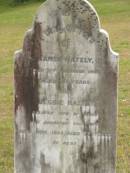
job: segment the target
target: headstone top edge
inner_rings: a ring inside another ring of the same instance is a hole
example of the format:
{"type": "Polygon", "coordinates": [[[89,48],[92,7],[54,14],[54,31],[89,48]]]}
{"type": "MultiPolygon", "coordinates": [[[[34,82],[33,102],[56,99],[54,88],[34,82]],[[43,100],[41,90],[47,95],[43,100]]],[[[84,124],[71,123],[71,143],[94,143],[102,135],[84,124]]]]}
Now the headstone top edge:
{"type": "Polygon", "coordinates": [[[51,6],[53,9],[59,7],[57,6],[61,6],[62,2],[64,5],[67,5],[67,3],[70,4],[68,3],[72,4],[77,3],[82,3],[83,5],[83,3],[87,5],[88,8],[86,11],[89,9],[89,11],[90,9],[92,13],[93,12],[96,16],[99,23],[99,29],[100,27],[100,21],[99,16],[96,10],[92,4],[87,0],[46,0],[45,2],[41,4],[36,13],[36,17],[39,13],[43,13],[44,11],[43,10],[47,7],[49,6],[51,10],[51,6]]]}

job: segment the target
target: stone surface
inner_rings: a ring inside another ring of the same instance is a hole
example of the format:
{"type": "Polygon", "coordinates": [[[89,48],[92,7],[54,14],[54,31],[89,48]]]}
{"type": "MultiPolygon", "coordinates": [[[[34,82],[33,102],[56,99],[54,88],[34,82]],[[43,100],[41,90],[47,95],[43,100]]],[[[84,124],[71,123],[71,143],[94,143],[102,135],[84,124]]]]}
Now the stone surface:
{"type": "Polygon", "coordinates": [[[116,127],[117,105],[117,69],[118,55],[111,50],[108,35],[105,31],[100,28],[100,23],[96,12],[90,3],[84,0],[47,0],[40,8],[37,13],[34,23],[33,28],[26,33],[22,50],[16,52],[15,57],[15,147],[15,173],[115,173],[116,141],[116,127]]]}

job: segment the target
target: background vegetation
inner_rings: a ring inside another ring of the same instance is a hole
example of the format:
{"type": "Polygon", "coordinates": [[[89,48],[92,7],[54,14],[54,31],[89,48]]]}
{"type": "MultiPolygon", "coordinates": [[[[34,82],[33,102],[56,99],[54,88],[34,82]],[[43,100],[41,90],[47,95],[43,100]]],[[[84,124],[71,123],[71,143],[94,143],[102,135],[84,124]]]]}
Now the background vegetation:
{"type": "MultiPolygon", "coordinates": [[[[37,9],[41,2],[29,2],[22,5],[16,6],[12,5],[12,0],[0,0],[0,173],[13,173],[13,55],[15,50],[21,48],[24,35],[25,31],[30,28],[33,20],[34,15],[37,9]]],[[[108,31],[110,35],[111,43],[114,50],[120,53],[120,63],[119,86],[119,102],[118,125],[117,160],[117,173],[130,173],[130,58],[130,0],[108,0],[110,1],[102,0],[91,0],[98,12],[100,16],[102,27],[108,31]]]]}

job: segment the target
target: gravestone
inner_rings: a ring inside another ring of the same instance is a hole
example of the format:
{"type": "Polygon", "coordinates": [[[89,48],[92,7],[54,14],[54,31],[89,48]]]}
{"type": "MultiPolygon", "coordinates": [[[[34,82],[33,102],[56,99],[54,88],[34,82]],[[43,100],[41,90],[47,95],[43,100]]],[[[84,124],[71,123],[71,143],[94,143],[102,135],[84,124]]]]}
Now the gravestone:
{"type": "Polygon", "coordinates": [[[85,0],[48,0],[39,8],[34,21],[33,28],[26,33],[22,50],[16,52],[15,57],[15,147],[15,173],[115,173],[116,147],[116,128],[117,106],[117,66],[118,54],[114,53],[110,46],[108,34],[101,28],[97,13],[91,4],[85,0]]]}

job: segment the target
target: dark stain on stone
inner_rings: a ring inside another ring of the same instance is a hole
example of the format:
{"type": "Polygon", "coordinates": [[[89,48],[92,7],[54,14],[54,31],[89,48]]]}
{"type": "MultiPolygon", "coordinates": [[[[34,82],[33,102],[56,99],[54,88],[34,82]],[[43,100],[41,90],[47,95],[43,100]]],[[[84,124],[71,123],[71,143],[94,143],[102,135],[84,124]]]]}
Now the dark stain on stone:
{"type": "Polygon", "coordinates": [[[38,101],[39,103],[38,96],[38,62],[40,58],[41,60],[41,46],[40,42],[41,32],[41,27],[40,23],[35,23],[34,26],[34,30],[32,31],[27,32],[24,41],[23,51],[22,51],[16,55],[15,62],[14,78],[15,82],[15,113],[16,113],[19,106],[21,105],[24,107],[26,115],[26,127],[29,131],[30,127],[30,123],[32,120],[32,113],[36,112],[38,109],[38,101]]]}
{"type": "MultiPolygon", "coordinates": [[[[84,126],[84,132],[85,136],[84,136],[86,139],[86,141],[83,140],[83,142],[80,148],[79,154],[80,152],[80,157],[81,161],[87,165],[88,167],[89,165],[90,160],[91,161],[91,165],[92,163],[94,168],[96,166],[94,165],[99,165],[98,161],[96,164],[97,156],[98,153],[94,151],[94,143],[91,132],[89,130],[89,123],[86,123],[85,120],[85,116],[84,118],[85,114],[82,112],[82,108],[80,108],[80,112],[81,116],[80,116],[84,126]],[[91,143],[88,147],[87,144],[87,137],[89,134],[91,143]]],[[[87,170],[86,170],[87,172],[89,171],[87,170]]]]}
{"type": "Polygon", "coordinates": [[[38,67],[39,69],[38,64],[39,60],[41,60],[42,56],[41,38],[42,32],[41,24],[36,22],[35,21],[34,28],[33,39],[32,52],[31,56],[33,61],[32,60],[33,64],[32,62],[33,70],[33,111],[36,111],[34,112],[38,111],[38,105],[39,101],[38,92],[38,84],[39,86],[38,79],[38,67]]]}

